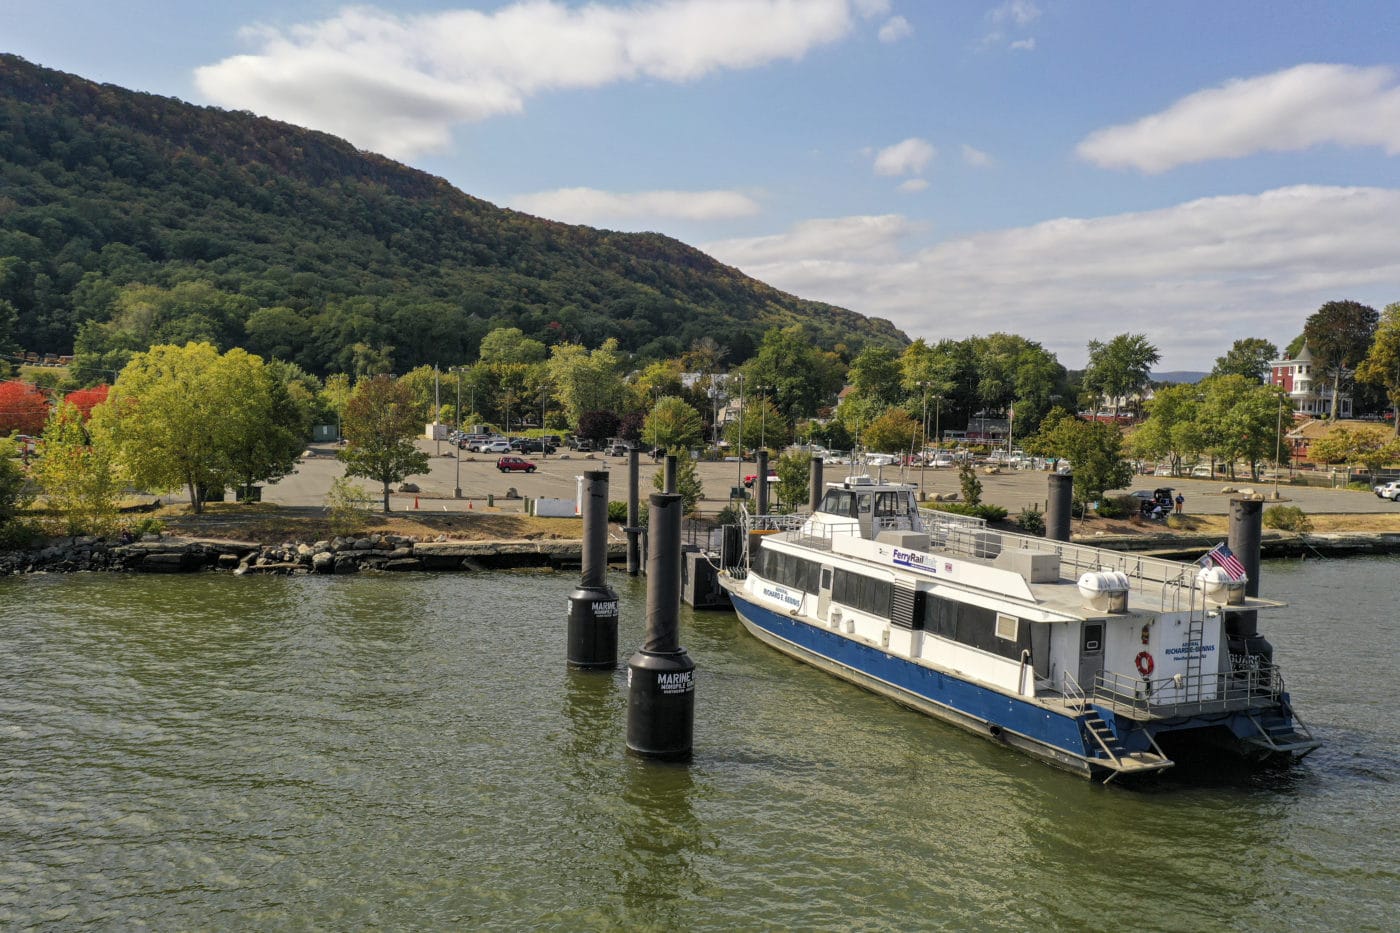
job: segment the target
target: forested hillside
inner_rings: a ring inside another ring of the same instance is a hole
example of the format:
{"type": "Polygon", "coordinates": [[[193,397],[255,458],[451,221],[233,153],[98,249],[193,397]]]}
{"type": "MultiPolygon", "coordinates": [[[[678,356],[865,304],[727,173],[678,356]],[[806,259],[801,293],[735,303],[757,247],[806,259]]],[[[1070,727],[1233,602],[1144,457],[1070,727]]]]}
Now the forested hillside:
{"type": "Polygon", "coordinates": [[[548,344],[571,341],[594,346],[610,335],[644,356],[675,355],[701,336],[712,337],[743,361],[769,328],[805,322],[817,344],[852,354],[869,343],[897,348],[908,341],[888,322],[784,294],[673,239],[656,234],[624,234],[556,223],[492,206],[439,179],[354,147],[341,139],[275,121],[94,83],[0,54],[0,338],[13,312],[11,343],[36,352],[77,353],[93,367],[115,368],[128,353],[155,343],[203,339],[297,362],[312,372],[407,370],[421,363],[453,364],[471,359],[482,336],[495,327],[516,326],[548,344]]]}

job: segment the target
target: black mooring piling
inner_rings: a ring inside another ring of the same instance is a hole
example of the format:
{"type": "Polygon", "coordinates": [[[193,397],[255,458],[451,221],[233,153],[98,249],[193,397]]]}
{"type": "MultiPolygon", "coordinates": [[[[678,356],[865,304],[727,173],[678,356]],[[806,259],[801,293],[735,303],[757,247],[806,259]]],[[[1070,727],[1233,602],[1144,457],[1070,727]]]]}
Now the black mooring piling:
{"type": "Polygon", "coordinates": [[[628,454],[628,479],[627,524],[624,530],[627,538],[627,556],[626,571],[629,576],[636,576],[640,571],[640,552],[639,541],[641,530],[639,526],[639,449],[631,448],[628,454]]]}
{"type": "Polygon", "coordinates": [[[810,461],[809,470],[809,498],[808,507],[811,512],[816,512],[824,495],[823,480],[824,460],[819,456],[813,456],[810,461]]]}
{"type": "Polygon", "coordinates": [[[605,470],[584,472],[584,493],[581,508],[584,535],[582,557],[582,573],[580,585],[568,598],[567,664],[581,668],[613,669],[617,662],[618,596],[606,583],[607,565],[608,474],[605,470]]]}
{"type": "Polygon", "coordinates": [[[1070,474],[1050,473],[1048,480],[1048,492],[1044,534],[1047,539],[1069,542],[1071,538],[1071,523],[1073,479],[1070,474]]]}
{"type": "Polygon", "coordinates": [[[679,643],[682,497],[678,494],[654,493],[649,497],[646,621],[645,641],[628,662],[628,705],[627,746],[630,751],[649,758],[684,760],[692,754],[694,709],[694,664],[679,643]]]}
{"type": "Polygon", "coordinates": [[[663,491],[669,493],[676,493],[678,489],[678,457],[673,454],[667,454],[664,459],[663,472],[663,491]]]}
{"type": "MultiPolygon", "coordinates": [[[[1259,500],[1232,498],[1230,502],[1229,522],[1227,542],[1230,549],[1244,567],[1247,577],[1245,592],[1247,596],[1259,596],[1259,584],[1261,553],[1263,501],[1259,500]]],[[[1273,664],[1273,647],[1257,630],[1257,611],[1228,613],[1226,617],[1227,640],[1232,658],[1256,657],[1261,665],[1273,664]]]]}

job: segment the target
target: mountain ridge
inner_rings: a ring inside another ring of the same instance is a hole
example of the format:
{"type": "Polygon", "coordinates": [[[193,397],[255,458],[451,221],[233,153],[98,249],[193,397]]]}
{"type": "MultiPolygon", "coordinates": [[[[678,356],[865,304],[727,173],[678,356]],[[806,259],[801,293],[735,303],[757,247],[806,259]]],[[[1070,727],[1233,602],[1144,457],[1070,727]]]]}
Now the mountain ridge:
{"type": "Polygon", "coordinates": [[[464,363],[490,328],[513,325],[548,344],[573,340],[594,346],[610,335],[641,357],[674,355],[705,335],[729,347],[734,362],[748,357],[769,328],[802,325],[818,345],[851,356],[868,344],[902,347],[909,339],[886,320],[786,294],[670,237],[655,233],[621,233],[562,223],[495,206],[432,176],[326,134],[239,111],[227,111],[94,82],[0,53],[0,296],[18,311],[17,341],[32,351],[85,353],[107,359],[146,339],[204,338],[261,352],[288,350],[313,373],[346,370],[369,348],[399,372],[423,363],[464,363]],[[138,285],[170,290],[193,280],[215,290],[214,310],[168,308],[144,331],[131,329],[130,290],[138,285]]]}

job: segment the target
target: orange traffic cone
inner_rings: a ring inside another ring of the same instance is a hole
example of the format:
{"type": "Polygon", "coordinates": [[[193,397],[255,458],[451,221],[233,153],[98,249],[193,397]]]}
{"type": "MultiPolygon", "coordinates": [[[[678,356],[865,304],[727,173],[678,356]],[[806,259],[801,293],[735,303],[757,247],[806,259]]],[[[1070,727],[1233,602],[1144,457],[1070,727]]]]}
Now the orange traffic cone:
{"type": "Polygon", "coordinates": [[[415,495],[414,508],[416,511],[419,507],[419,497],[415,495]]]}

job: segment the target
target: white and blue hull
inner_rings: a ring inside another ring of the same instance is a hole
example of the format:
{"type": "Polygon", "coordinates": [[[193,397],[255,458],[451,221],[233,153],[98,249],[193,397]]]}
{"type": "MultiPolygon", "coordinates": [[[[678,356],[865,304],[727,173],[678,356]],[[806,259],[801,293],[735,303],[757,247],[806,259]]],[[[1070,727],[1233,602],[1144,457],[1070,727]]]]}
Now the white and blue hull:
{"type": "Polygon", "coordinates": [[[895,657],[879,649],[781,611],[748,600],[740,584],[727,587],[740,620],[751,634],[782,652],[875,693],[881,694],[909,707],[1036,756],[1058,766],[1087,776],[1107,767],[1107,762],[1090,753],[1080,714],[1054,711],[1039,703],[962,679],[954,674],[895,657]]]}

